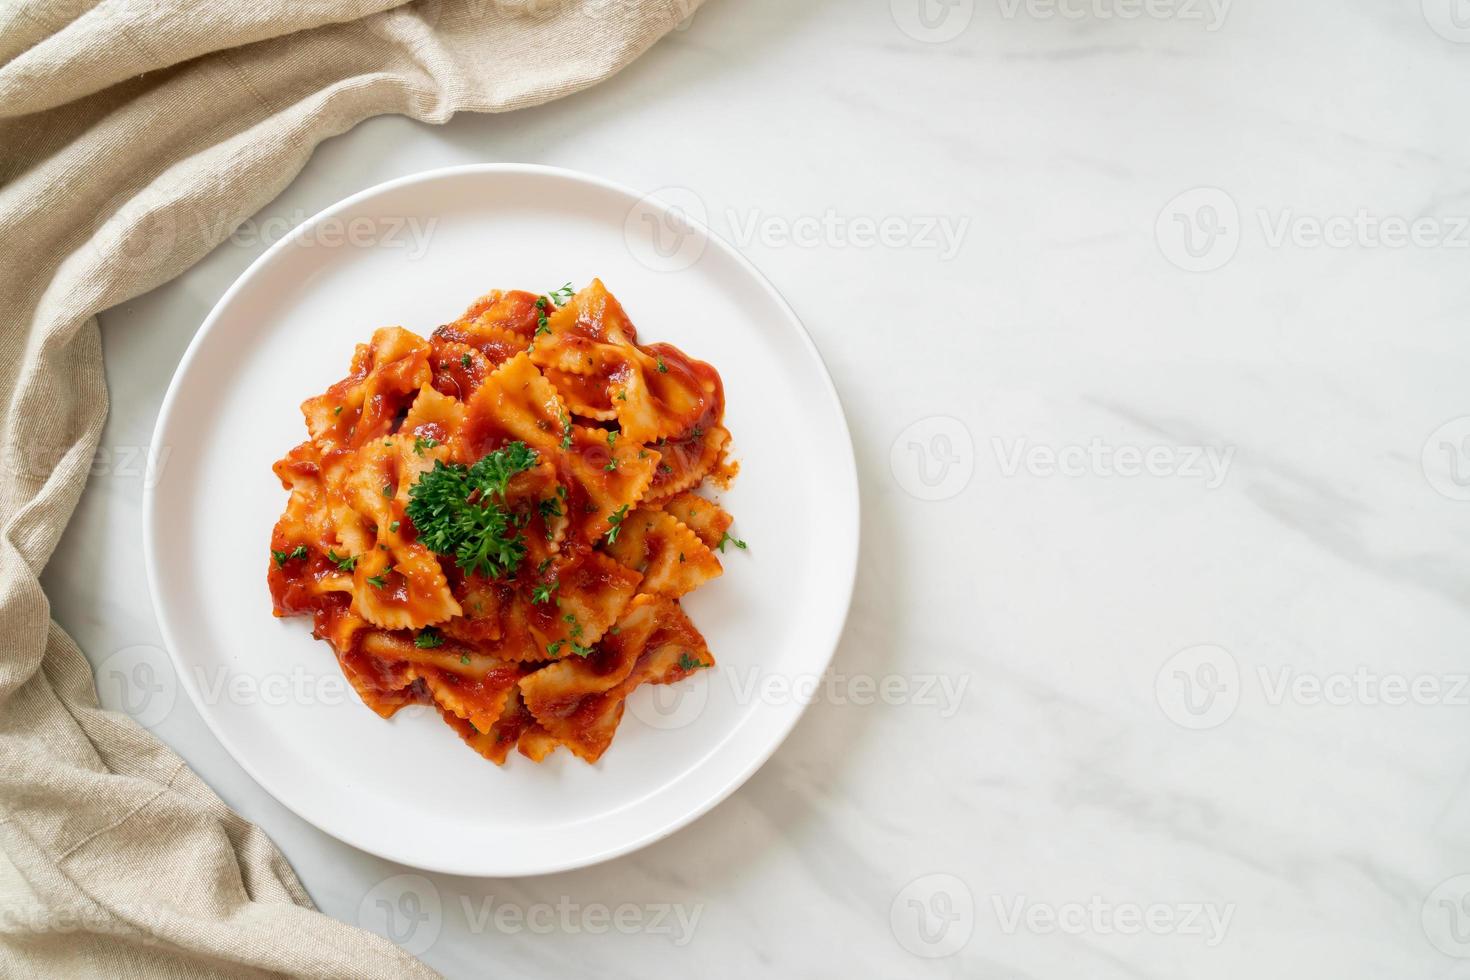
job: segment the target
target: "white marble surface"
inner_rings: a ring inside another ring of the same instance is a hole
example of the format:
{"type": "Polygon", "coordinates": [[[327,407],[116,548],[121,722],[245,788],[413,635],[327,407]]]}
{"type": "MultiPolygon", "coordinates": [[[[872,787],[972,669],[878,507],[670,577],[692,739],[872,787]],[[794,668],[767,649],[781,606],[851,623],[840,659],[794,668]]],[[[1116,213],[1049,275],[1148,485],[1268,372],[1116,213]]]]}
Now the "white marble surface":
{"type": "Polygon", "coordinates": [[[825,688],[779,754],[727,803],[672,838],[602,867],[526,881],[412,878],[307,826],[263,793],[220,748],[183,697],[146,718],[230,804],[267,828],[328,914],[385,929],[386,907],[425,916],[397,919],[397,937],[449,977],[839,976],[1421,978],[1470,976],[1470,739],[1470,501],[1470,276],[1470,131],[1463,122],[1470,36],[1448,1],[1262,3],[960,0],[917,19],[917,0],[717,0],[610,84],[544,109],[429,127],[382,118],[328,143],[263,218],[178,280],[102,318],[113,405],[102,463],[45,578],[59,620],[105,668],[154,659],[159,638],[142,573],[139,470],[124,461],[147,443],[164,388],[190,335],[226,287],[285,225],[385,178],[458,162],[515,159],[585,169],[644,189],[685,188],[789,298],[818,342],[847,405],[862,479],[864,539],[854,610],[825,688]],[[866,682],[888,679],[909,693],[858,705],[866,682]],[[600,925],[625,902],[623,927],[600,925]]]}

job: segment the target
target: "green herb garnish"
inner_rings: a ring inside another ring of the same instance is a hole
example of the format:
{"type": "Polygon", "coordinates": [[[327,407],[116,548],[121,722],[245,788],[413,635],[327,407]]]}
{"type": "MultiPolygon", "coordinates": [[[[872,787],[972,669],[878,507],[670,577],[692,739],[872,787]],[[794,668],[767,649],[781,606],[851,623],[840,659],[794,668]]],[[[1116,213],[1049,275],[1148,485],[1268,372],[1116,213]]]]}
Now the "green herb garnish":
{"type": "Polygon", "coordinates": [[[725,532],[717,546],[718,550],[723,554],[726,543],[730,543],[741,550],[747,549],[747,543],[739,539],[733,537],[725,532]]]}
{"type": "Polygon", "coordinates": [[[436,460],[433,470],[421,475],[409,491],[408,515],[418,529],[420,541],[436,554],[451,555],[462,570],[492,578],[503,577],[514,571],[525,555],[525,543],[518,529],[524,522],[507,507],[505,497],[510,478],[534,466],[538,455],[522,442],[512,442],[468,466],[436,460]]]}
{"type": "Polygon", "coordinates": [[[286,561],[294,559],[306,558],[309,552],[305,545],[299,545],[290,552],[271,550],[272,556],[278,567],[283,567],[286,561]]]}
{"type": "Polygon", "coordinates": [[[630,505],[625,504],[607,517],[611,526],[606,533],[607,542],[611,544],[615,543],[623,521],[627,515],[630,505]]]}
{"type": "Polygon", "coordinates": [[[333,550],[329,548],[328,557],[341,571],[353,571],[358,560],[357,556],[347,556],[339,555],[333,550]]]}
{"type": "Polygon", "coordinates": [[[537,298],[535,305],[538,311],[538,326],[533,336],[539,336],[544,333],[550,333],[548,322],[550,312],[570,299],[574,293],[570,281],[563,286],[537,298]]]}
{"type": "Polygon", "coordinates": [[[442,646],[444,639],[435,629],[429,627],[420,631],[416,636],[414,642],[416,647],[422,649],[433,649],[442,646]]]}

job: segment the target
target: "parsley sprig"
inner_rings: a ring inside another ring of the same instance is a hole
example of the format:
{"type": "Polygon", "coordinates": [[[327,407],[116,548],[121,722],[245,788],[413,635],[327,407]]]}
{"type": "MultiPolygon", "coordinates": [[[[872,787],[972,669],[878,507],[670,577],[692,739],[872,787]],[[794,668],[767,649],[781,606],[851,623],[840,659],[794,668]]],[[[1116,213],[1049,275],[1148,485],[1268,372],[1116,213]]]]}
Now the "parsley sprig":
{"type": "Polygon", "coordinates": [[[538,326],[533,336],[539,336],[550,331],[548,322],[550,313],[560,306],[565,304],[575,294],[571,284],[569,281],[563,286],[537,298],[535,305],[538,311],[538,326]]]}
{"type": "Polygon", "coordinates": [[[499,579],[513,572],[525,556],[525,543],[519,528],[523,523],[509,508],[505,499],[509,481],[515,475],[534,467],[539,456],[523,442],[513,442],[483,457],[473,465],[447,464],[437,459],[433,469],[421,475],[410,489],[407,513],[417,529],[420,542],[436,553],[453,556],[462,571],[499,579]]]}
{"type": "Polygon", "coordinates": [[[612,544],[616,542],[622,524],[629,510],[629,504],[624,504],[617,510],[609,514],[607,519],[610,525],[609,531],[605,532],[607,543],[612,544]]]}
{"type": "Polygon", "coordinates": [[[605,465],[604,470],[609,472],[616,471],[619,464],[619,459],[614,454],[616,441],[620,431],[613,429],[609,429],[607,436],[607,442],[609,449],[609,462],[605,465]]]}
{"type": "Polygon", "coordinates": [[[738,549],[745,550],[749,547],[746,542],[732,536],[726,531],[717,545],[718,550],[723,554],[727,543],[732,544],[738,549]]]}
{"type": "Polygon", "coordinates": [[[307,557],[308,551],[305,545],[299,545],[290,552],[270,550],[277,567],[283,567],[288,560],[303,558],[307,557]]]}

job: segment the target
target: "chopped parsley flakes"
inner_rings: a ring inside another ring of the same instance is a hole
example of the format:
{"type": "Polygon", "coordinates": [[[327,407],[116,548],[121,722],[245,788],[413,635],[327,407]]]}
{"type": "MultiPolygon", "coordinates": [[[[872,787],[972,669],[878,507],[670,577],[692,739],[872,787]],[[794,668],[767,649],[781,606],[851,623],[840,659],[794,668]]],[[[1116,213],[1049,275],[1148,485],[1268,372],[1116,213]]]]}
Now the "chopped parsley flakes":
{"type": "Polygon", "coordinates": [[[283,567],[286,561],[294,559],[304,558],[308,555],[308,551],[305,545],[299,545],[290,552],[271,550],[272,557],[278,567],[283,567]]]}
{"type": "Polygon", "coordinates": [[[630,504],[624,504],[616,511],[609,514],[608,519],[610,527],[606,534],[606,538],[609,545],[615,543],[622,524],[629,510],[630,504]]]}
{"type": "Polygon", "coordinates": [[[526,521],[508,508],[505,498],[510,478],[534,466],[538,455],[523,442],[512,442],[468,466],[435,460],[434,469],[421,475],[410,489],[407,513],[419,532],[419,541],[437,554],[452,555],[462,571],[499,579],[513,572],[525,555],[525,543],[519,529],[526,521]]]}

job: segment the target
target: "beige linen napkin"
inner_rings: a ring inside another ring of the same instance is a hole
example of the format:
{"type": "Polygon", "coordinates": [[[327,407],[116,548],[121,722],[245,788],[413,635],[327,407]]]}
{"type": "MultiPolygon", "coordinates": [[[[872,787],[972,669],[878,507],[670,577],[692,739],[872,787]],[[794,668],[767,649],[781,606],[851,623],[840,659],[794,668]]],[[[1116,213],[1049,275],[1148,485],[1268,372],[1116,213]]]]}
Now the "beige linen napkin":
{"type": "Polygon", "coordinates": [[[0,512],[0,975],[8,977],[429,976],[433,973],[387,941],[316,913],[289,866],[262,832],[236,815],[171,751],[125,716],[99,709],[88,661],[54,622],[38,579],[82,490],[108,409],[96,314],[166,281],[197,260],[289,184],[319,142],[381,112],[441,123],[457,111],[503,111],[542,103],[593,84],[623,67],[695,9],[701,0],[425,0],[395,8],[395,0],[11,0],[0,9],[0,512]]]}

